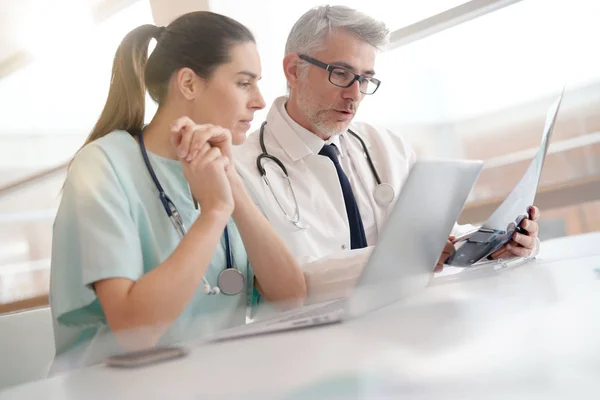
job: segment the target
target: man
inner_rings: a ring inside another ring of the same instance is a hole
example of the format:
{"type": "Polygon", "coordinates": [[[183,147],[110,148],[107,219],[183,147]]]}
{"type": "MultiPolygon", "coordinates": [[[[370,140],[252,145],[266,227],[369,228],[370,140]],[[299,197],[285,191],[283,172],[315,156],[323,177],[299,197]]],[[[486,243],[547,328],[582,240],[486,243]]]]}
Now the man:
{"type": "MultiPolygon", "coordinates": [[[[283,65],[289,88],[289,95],[275,100],[269,112],[263,134],[256,132],[236,152],[237,168],[267,217],[297,257],[302,261],[325,258],[340,252],[374,245],[392,204],[389,187],[382,193],[376,193],[377,179],[393,188],[398,194],[416,156],[409,145],[399,136],[364,123],[351,123],[364,96],[374,95],[380,83],[375,77],[374,65],[377,52],[388,42],[389,32],[383,23],[357,11],[343,6],[322,6],[310,10],[299,19],[293,27],[287,40],[283,65]],[[269,183],[264,181],[259,168],[264,168],[269,183]],[[364,147],[368,150],[374,169],[369,165],[364,147]],[[266,151],[270,155],[257,158],[266,151]],[[350,130],[359,135],[360,139],[352,135],[350,130]],[[285,177],[285,171],[289,176],[289,184],[285,177]],[[264,142],[264,151],[261,144],[261,135],[264,142]]],[[[529,218],[522,224],[527,234],[517,233],[509,244],[495,253],[492,257],[525,256],[537,250],[537,238],[539,210],[531,206],[529,218]]],[[[454,249],[450,237],[438,264],[438,270],[454,249]]],[[[458,235],[466,230],[457,225],[451,234],[458,235]]]]}

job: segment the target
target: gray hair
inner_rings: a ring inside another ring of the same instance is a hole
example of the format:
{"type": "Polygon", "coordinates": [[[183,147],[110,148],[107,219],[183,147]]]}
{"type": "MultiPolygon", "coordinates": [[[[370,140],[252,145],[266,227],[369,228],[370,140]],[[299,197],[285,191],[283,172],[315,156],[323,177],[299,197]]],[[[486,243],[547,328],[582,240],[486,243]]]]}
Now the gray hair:
{"type": "Polygon", "coordinates": [[[326,36],[331,32],[338,29],[347,31],[381,51],[389,42],[389,30],[383,22],[354,9],[344,6],[332,6],[326,5],[313,8],[300,17],[290,31],[285,48],[285,54],[296,53],[301,53],[309,55],[313,54],[320,49],[326,36]]]}

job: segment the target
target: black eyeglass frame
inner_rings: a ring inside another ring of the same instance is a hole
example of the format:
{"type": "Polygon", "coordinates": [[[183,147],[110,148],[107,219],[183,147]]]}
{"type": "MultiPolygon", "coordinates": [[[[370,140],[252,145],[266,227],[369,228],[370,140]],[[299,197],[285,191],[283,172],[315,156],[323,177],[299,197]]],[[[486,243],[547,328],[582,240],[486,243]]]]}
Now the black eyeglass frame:
{"type": "Polygon", "coordinates": [[[359,88],[360,92],[366,95],[371,95],[375,93],[378,89],[381,83],[381,81],[373,77],[368,76],[364,76],[356,74],[352,71],[346,68],[339,66],[327,64],[304,54],[300,54],[299,58],[313,65],[324,69],[329,72],[329,82],[337,87],[343,88],[347,88],[353,85],[357,80],[359,83],[359,88]],[[340,69],[347,72],[352,75],[355,77],[346,85],[341,85],[334,83],[331,79],[332,74],[335,69],[340,69]],[[371,82],[376,84],[376,86],[372,93],[368,93],[360,90],[360,86],[364,81],[371,82]]]}

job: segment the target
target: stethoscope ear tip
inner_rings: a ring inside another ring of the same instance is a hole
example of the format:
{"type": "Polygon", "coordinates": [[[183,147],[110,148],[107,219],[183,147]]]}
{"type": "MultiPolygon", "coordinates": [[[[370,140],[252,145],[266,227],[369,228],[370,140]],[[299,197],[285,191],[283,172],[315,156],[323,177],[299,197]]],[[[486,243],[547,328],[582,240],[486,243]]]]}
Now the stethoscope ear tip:
{"type": "Polygon", "coordinates": [[[293,221],[292,219],[292,223],[299,229],[301,229],[303,230],[308,228],[310,226],[301,223],[298,221],[293,221]]]}
{"type": "Polygon", "coordinates": [[[204,284],[203,287],[203,292],[208,295],[217,295],[221,292],[219,287],[218,286],[212,287],[208,284],[204,284]]]}
{"type": "Polygon", "coordinates": [[[209,284],[204,284],[203,287],[203,292],[206,294],[210,294],[212,292],[211,288],[209,284]]]}

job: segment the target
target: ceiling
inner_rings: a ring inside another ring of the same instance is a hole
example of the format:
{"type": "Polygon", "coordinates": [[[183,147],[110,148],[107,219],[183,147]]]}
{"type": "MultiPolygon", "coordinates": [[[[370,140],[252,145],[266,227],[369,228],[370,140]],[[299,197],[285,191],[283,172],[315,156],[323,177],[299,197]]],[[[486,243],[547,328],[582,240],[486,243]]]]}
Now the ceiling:
{"type": "MultiPolygon", "coordinates": [[[[0,79],[9,75],[24,67],[36,58],[38,52],[51,50],[55,42],[68,40],[76,31],[80,37],[86,30],[139,0],[0,0],[0,79]]],[[[281,25],[280,19],[290,23],[307,9],[326,2],[315,0],[308,0],[304,2],[292,2],[288,0],[262,0],[258,1],[230,0],[145,0],[150,4],[154,21],[158,25],[165,25],[172,20],[174,16],[193,10],[209,9],[250,22],[246,17],[253,14],[259,16],[264,13],[277,18],[271,24],[281,25]],[[256,13],[258,2],[262,11],[256,13]],[[298,10],[295,14],[291,9],[298,10]]],[[[372,0],[368,2],[361,0],[346,0],[338,2],[367,12],[375,17],[384,20],[394,30],[463,3],[466,0],[430,0],[414,8],[409,1],[395,5],[387,0],[372,0]]],[[[259,24],[264,25],[262,18],[259,24]]]]}

